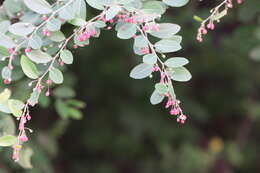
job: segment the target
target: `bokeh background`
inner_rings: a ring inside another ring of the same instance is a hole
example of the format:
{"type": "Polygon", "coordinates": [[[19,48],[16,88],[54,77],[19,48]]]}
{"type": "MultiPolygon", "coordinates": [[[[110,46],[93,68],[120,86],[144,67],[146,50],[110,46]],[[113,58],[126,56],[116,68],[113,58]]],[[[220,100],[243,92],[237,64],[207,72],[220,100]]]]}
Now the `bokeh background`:
{"type": "MultiPolygon", "coordinates": [[[[163,21],[177,23],[182,26],[183,50],[173,55],[179,55],[189,58],[190,62],[188,68],[193,75],[193,79],[187,83],[175,83],[175,89],[178,97],[182,102],[182,106],[189,119],[185,125],[176,124],[175,117],[171,117],[162,105],[153,106],[148,102],[153,89],[154,80],[150,79],[142,80],[134,80],[129,78],[129,72],[137,63],[141,62],[141,57],[134,55],[132,48],[133,40],[120,40],[116,38],[116,33],[112,31],[103,31],[100,38],[92,40],[90,46],[73,50],[76,62],[67,69],[65,80],[68,88],[61,93],[66,93],[68,98],[74,96],[86,103],[86,107],[82,110],[83,116],[81,120],[76,120],[62,116],[62,107],[53,99],[43,99],[40,106],[32,109],[33,120],[29,124],[35,131],[30,135],[32,139],[29,144],[34,150],[32,158],[33,170],[24,170],[10,159],[11,149],[0,149],[0,173],[7,173],[250,173],[260,172],[260,78],[260,46],[260,0],[247,0],[241,5],[236,5],[224,19],[218,24],[216,29],[208,34],[203,43],[198,43],[195,38],[199,23],[193,20],[193,15],[204,17],[208,16],[210,8],[214,7],[219,1],[205,0],[201,2],[194,0],[184,8],[172,9],[163,17],[163,21]]],[[[89,16],[94,15],[95,11],[88,10],[89,16]]],[[[65,26],[63,31],[70,30],[70,26],[65,26]]],[[[19,89],[24,92],[23,88],[19,89]]]]}

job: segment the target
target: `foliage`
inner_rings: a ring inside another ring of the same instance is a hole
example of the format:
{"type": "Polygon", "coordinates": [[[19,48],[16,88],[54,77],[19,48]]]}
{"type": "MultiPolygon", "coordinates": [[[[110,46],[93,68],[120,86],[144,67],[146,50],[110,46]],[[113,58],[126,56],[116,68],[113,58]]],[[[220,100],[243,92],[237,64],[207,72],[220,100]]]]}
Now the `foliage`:
{"type": "MultiPolygon", "coordinates": [[[[174,11],[174,21],[180,24],[184,38],[183,51],[174,55],[170,54],[168,60],[164,59],[164,55],[159,55],[168,65],[181,71],[187,71],[183,68],[188,62],[181,57],[192,57],[190,67],[195,77],[193,81],[189,86],[177,85],[173,87],[183,99],[185,110],[193,117],[188,125],[181,128],[173,123],[171,117],[159,116],[165,114],[165,111],[159,111],[160,107],[152,108],[144,101],[149,93],[150,80],[136,83],[126,78],[126,74],[129,68],[137,62],[144,61],[140,64],[153,65],[156,60],[155,56],[149,53],[138,59],[126,56],[129,50],[129,42],[116,41],[111,33],[104,31],[114,24],[108,24],[103,30],[105,35],[98,40],[90,40],[92,44],[88,47],[74,51],[70,42],[63,56],[58,57],[66,64],[74,63],[73,67],[61,66],[56,62],[53,77],[58,84],[61,80],[59,71],[63,74],[64,84],[58,87],[50,86],[51,97],[46,97],[42,94],[33,93],[31,98],[39,98],[39,105],[44,108],[39,111],[37,107],[32,109],[33,120],[30,124],[36,132],[32,136],[30,143],[26,144],[23,151],[30,146],[34,150],[32,158],[34,169],[27,172],[54,172],[58,170],[62,172],[158,172],[213,172],[222,169],[243,172],[250,170],[257,173],[257,169],[254,165],[257,158],[255,145],[260,143],[252,132],[250,136],[242,135],[242,139],[246,142],[245,147],[235,135],[241,132],[237,125],[243,125],[246,111],[250,119],[258,119],[257,102],[248,92],[258,85],[250,80],[249,74],[257,74],[257,70],[251,68],[246,57],[252,48],[257,46],[258,40],[251,33],[258,28],[255,24],[255,14],[249,20],[244,17],[250,10],[245,10],[250,3],[245,3],[238,12],[238,19],[236,20],[236,9],[220,28],[233,28],[223,35],[217,30],[201,45],[192,43],[197,24],[188,21],[187,15],[192,16],[193,6],[174,11]],[[79,122],[73,122],[68,129],[68,118],[77,119],[82,116],[76,109],[85,107],[82,102],[74,99],[77,93],[79,99],[87,101],[89,105],[83,114],[87,115],[79,122]],[[242,23],[234,28],[230,27],[228,23],[234,23],[238,21],[242,23]],[[61,118],[56,120],[53,108],[57,111],[61,118]],[[218,44],[214,44],[210,41],[218,39],[218,44]],[[75,56],[73,60],[67,50],[75,56]],[[247,103],[249,99],[253,100],[251,104],[247,103]],[[171,62],[170,58],[174,57],[175,61],[171,62]],[[221,165],[225,168],[220,168],[215,165],[221,165]],[[220,58],[218,50],[222,50],[220,58]],[[65,130],[69,131],[63,136],[65,130]],[[237,46],[241,48],[238,52],[237,46]]],[[[14,59],[13,64],[15,68],[12,72],[12,95],[10,90],[3,90],[5,95],[12,99],[26,100],[31,90],[28,86],[28,74],[35,76],[47,69],[33,61],[26,52],[25,59],[34,64],[28,63],[31,69],[27,72],[20,67],[22,56],[14,59]],[[18,76],[16,81],[14,74],[18,76]],[[22,74],[21,69],[27,77],[22,74]],[[33,69],[37,68],[38,73],[33,69]]],[[[61,33],[48,36],[62,41],[71,34],[72,28],[69,24],[62,27],[61,33]]],[[[7,160],[11,150],[4,149],[3,153],[6,165],[10,166],[11,172],[23,172],[7,160]]],[[[156,83],[154,87],[159,98],[154,99],[158,102],[167,88],[162,84],[156,83]]],[[[11,125],[2,132],[6,135],[15,135],[11,125]]],[[[134,37],[134,45],[142,45],[142,37],[134,37]]],[[[4,114],[1,117],[10,124],[14,123],[11,117],[4,114]]],[[[189,74],[183,79],[181,73],[173,79],[189,80],[189,74]]],[[[173,20],[170,15],[163,19],[167,25],[173,20]]],[[[167,50],[173,45],[159,44],[157,50],[161,50],[161,45],[168,45],[162,50],[167,50]]],[[[87,6],[88,17],[96,13],[87,6]]],[[[82,43],[72,37],[79,47],[89,42],[82,43]]],[[[203,9],[198,10],[196,15],[203,16],[203,9]]],[[[37,52],[37,58],[46,52],[42,48],[42,52],[37,52]]],[[[150,32],[152,40],[155,44],[154,32],[150,32]]],[[[14,106],[14,112],[20,111],[19,106],[14,106]]],[[[8,50],[4,49],[3,54],[9,56],[8,50]]],[[[26,168],[30,168],[30,163],[26,166],[18,162],[26,168]]],[[[153,78],[161,78],[154,73],[153,78]]],[[[180,40],[179,35],[173,40],[180,40]]],[[[25,47],[20,51],[24,54],[25,47]]],[[[26,154],[27,160],[31,154],[26,154]]],[[[103,7],[96,4],[97,8],[103,7]]],[[[83,21],[72,21],[70,23],[83,21]]],[[[47,82],[48,78],[42,80],[47,82]]],[[[45,87],[44,92],[49,88],[45,87]]],[[[101,22],[97,24],[103,26],[101,22]]],[[[35,83],[31,83],[33,88],[35,83]]]]}

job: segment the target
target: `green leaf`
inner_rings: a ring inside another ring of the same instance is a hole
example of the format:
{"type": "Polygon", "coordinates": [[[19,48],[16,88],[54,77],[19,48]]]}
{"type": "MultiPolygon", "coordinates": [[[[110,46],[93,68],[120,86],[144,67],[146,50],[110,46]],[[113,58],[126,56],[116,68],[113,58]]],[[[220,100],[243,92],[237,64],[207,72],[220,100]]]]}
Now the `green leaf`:
{"type": "Polygon", "coordinates": [[[164,53],[176,52],[177,51],[181,49],[181,47],[179,43],[175,41],[171,40],[168,40],[164,39],[166,40],[161,40],[157,42],[156,42],[154,46],[155,46],[157,52],[164,53]]]}
{"type": "Polygon", "coordinates": [[[5,114],[1,114],[0,117],[0,133],[4,135],[14,135],[16,130],[16,124],[11,116],[5,114]]]}
{"type": "Polygon", "coordinates": [[[15,42],[9,37],[5,35],[1,35],[0,33],[0,46],[2,46],[6,48],[12,48],[16,46],[15,42]]]}
{"type": "Polygon", "coordinates": [[[171,78],[172,79],[176,81],[184,82],[189,81],[192,77],[191,73],[184,67],[178,67],[176,68],[172,68],[167,72],[171,78]]]}
{"type": "Polygon", "coordinates": [[[28,98],[28,102],[31,106],[35,106],[38,102],[40,94],[37,90],[34,90],[31,94],[29,100],[28,98]]]}
{"type": "Polygon", "coordinates": [[[6,56],[4,57],[9,56],[8,49],[2,46],[0,46],[0,55],[2,56],[6,56]]]}
{"type": "Polygon", "coordinates": [[[31,23],[25,23],[20,22],[13,24],[10,26],[9,26],[8,30],[13,34],[21,36],[25,36],[33,32],[35,28],[31,23]]]}
{"type": "Polygon", "coordinates": [[[74,90],[72,88],[65,86],[61,86],[63,87],[59,87],[55,89],[54,89],[53,93],[55,97],[60,98],[71,98],[76,96],[74,95],[76,95],[74,90]]]}
{"type": "Polygon", "coordinates": [[[150,98],[150,100],[151,104],[154,105],[158,104],[162,102],[165,96],[161,94],[159,94],[155,89],[150,98]]]}
{"type": "Polygon", "coordinates": [[[136,30],[136,25],[134,24],[128,23],[127,23],[123,24],[123,25],[119,27],[117,35],[118,38],[123,39],[129,39],[133,37],[136,33],[137,29],[136,30]]]}
{"type": "Polygon", "coordinates": [[[148,43],[145,37],[141,35],[137,36],[136,36],[134,40],[134,46],[139,47],[143,48],[141,47],[147,47],[148,45],[148,43]]]}
{"type": "Polygon", "coordinates": [[[75,0],[73,4],[74,13],[76,18],[77,18],[85,20],[86,18],[87,11],[85,0],[75,0]]]}
{"type": "Polygon", "coordinates": [[[193,19],[199,22],[203,22],[203,19],[200,17],[195,15],[194,17],[193,15],[193,19]]]}
{"type": "Polygon", "coordinates": [[[19,163],[20,166],[26,169],[30,169],[34,167],[32,166],[31,162],[31,158],[33,154],[33,150],[31,148],[27,147],[26,148],[22,148],[20,152],[19,159],[18,163],[19,163]]]}
{"type": "Polygon", "coordinates": [[[10,90],[6,88],[7,89],[3,89],[5,90],[1,92],[0,95],[0,103],[2,103],[6,101],[10,98],[11,94],[11,90],[10,90]]]}
{"type": "Polygon", "coordinates": [[[31,39],[30,39],[28,44],[30,44],[28,46],[34,49],[40,49],[42,45],[42,40],[38,35],[34,34],[33,35],[31,39]]]}
{"type": "Polygon", "coordinates": [[[3,79],[11,79],[12,71],[6,66],[2,69],[1,74],[3,79]]]}
{"type": "Polygon", "coordinates": [[[66,20],[72,20],[75,16],[75,12],[73,8],[71,7],[73,6],[68,5],[70,6],[67,6],[60,11],[59,13],[59,17],[66,20]]]}
{"type": "Polygon", "coordinates": [[[48,54],[44,52],[43,52],[40,50],[33,50],[30,52],[26,53],[29,59],[36,63],[47,63],[51,61],[52,59],[52,57],[48,54]]]}
{"type": "Polygon", "coordinates": [[[164,13],[165,13],[166,9],[164,4],[162,2],[156,1],[151,1],[144,3],[143,8],[142,10],[146,13],[151,14],[155,14],[160,15],[164,13]]]}
{"type": "Polygon", "coordinates": [[[61,31],[57,31],[55,32],[51,32],[51,34],[48,38],[53,41],[56,42],[60,42],[64,40],[65,40],[66,37],[65,36],[61,31]]]}
{"type": "Polygon", "coordinates": [[[218,13],[212,17],[212,20],[216,20],[217,21],[221,19],[223,17],[227,15],[227,9],[224,9],[224,10],[219,13],[218,13]]]}
{"type": "Polygon", "coordinates": [[[181,67],[189,63],[189,62],[186,58],[180,57],[172,57],[174,58],[169,58],[166,62],[165,60],[165,65],[169,67],[174,67],[172,68],[177,67],[181,67]]]}
{"type": "Polygon", "coordinates": [[[82,111],[81,113],[78,109],[72,108],[68,108],[68,113],[69,117],[70,117],[74,119],[78,120],[82,119],[83,115],[82,116],[82,111]]]}
{"type": "Polygon", "coordinates": [[[163,95],[167,93],[168,89],[166,84],[162,83],[157,83],[155,86],[156,91],[160,94],[164,94],[163,95]]]}
{"type": "Polygon", "coordinates": [[[98,1],[100,0],[86,0],[86,1],[88,4],[89,5],[94,8],[99,10],[103,10],[104,8],[104,6],[98,1]]]}
{"type": "Polygon", "coordinates": [[[66,103],[60,99],[58,99],[55,103],[55,109],[60,116],[62,118],[66,118],[64,119],[68,118],[68,113],[69,113],[68,111],[68,107],[66,103]]]}
{"type": "Polygon", "coordinates": [[[72,64],[73,62],[73,57],[72,53],[68,50],[64,50],[62,51],[61,52],[60,57],[65,64],[72,64]]]}
{"type": "Polygon", "coordinates": [[[62,72],[58,69],[56,68],[52,68],[49,73],[49,76],[52,81],[57,84],[59,84],[63,83],[63,76],[62,72]]]}
{"type": "Polygon", "coordinates": [[[112,6],[106,11],[105,16],[107,21],[108,20],[112,19],[120,12],[121,8],[118,6],[112,6]]]}
{"type": "Polygon", "coordinates": [[[23,71],[27,77],[31,78],[32,79],[37,79],[39,75],[39,73],[37,69],[37,68],[34,63],[29,60],[26,56],[22,55],[20,63],[23,71]]]}
{"type": "Polygon", "coordinates": [[[0,24],[0,31],[3,35],[4,34],[8,31],[8,29],[11,24],[12,23],[8,20],[3,20],[5,21],[1,21],[0,24]]]}
{"type": "Polygon", "coordinates": [[[17,137],[16,137],[12,135],[4,135],[6,136],[1,136],[0,139],[0,146],[5,147],[11,146],[15,144],[16,144],[17,140],[17,137]]]}
{"type": "Polygon", "coordinates": [[[82,26],[86,24],[86,21],[80,18],[75,18],[69,21],[68,22],[73,25],[76,26],[82,26]]]}
{"type": "Polygon", "coordinates": [[[15,117],[20,117],[22,114],[22,110],[24,107],[24,103],[19,100],[10,99],[9,101],[8,99],[8,106],[12,113],[15,117]]]}
{"type": "Polygon", "coordinates": [[[52,12],[52,10],[51,6],[47,1],[43,0],[24,0],[25,5],[30,9],[35,12],[41,14],[47,14],[52,12]]]}
{"type": "Polygon", "coordinates": [[[79,108],[83,108],[87,105],[83,102],[78,100],[72,99],[71,99],[67,101],[67,104],[74,107],[79,108]]]}
{"type": "Polygon", "coordinates": [[[157,60],[157,58],[158,58],[156,54],[147,54],[143,56],[143,62],[147,64],[153,65],[156,64],[157,60]]]}
{"type": "Polygon", "coordinates": [[[181,7],[185,5],[190,1],[188,0],[163,0],[164,3],[170,6],[175,7],[181,7]]]}
{"type": "Polygon", "coordinates": [[[8,100],[4,101],[6,102],[0,103],[0,111],[5,113],[10,114],[11,112],[11,111],[8,106],[8,100]]]}
{"type": "Polygon", "coordinates": [[[152,65],[147,64],[143,63],[140,64],[133,68],[131,72],[130,73],[130,77],[134,79],[142,79],[147,77],[151,75],[152,71],[152,65]]]}
{"type": "Polygon", "coordinates": [[[182,36],[176,35],[175,35],[170,38],[167,39],[172,40],[178,43],[179,45],[182,41],[182,36]]]}
{"type": "Polygon", "coordinates": [[[162,23],[164,24],[159,24],[159,29],[158,31],[154,31],[150,32],[151,35],[159,38],[170,38],[174,35],[180,31],[181,27],[179,25],[175,24],[167,23],[162,23]]]}
{"type": "Polygon", "coordinates": [[[61,26],[61,21],[59,19],[53,18],[47,22],[46,26],[49,31],[56,31],[60,30],[61,26]]]}

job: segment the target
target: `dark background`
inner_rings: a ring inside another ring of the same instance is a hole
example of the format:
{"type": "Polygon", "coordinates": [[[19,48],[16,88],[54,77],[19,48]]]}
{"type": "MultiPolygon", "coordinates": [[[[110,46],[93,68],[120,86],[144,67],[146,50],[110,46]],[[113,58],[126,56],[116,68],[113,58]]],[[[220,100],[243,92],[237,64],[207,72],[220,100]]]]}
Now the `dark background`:
{"type": "Polygon", "coordinates": [[[0,172],[7,173],[19,172],[40,173],[196,173],[255,173],[260,172],[260,137],[259,133],[260,113],[259,91],[260,87],[260,63],[249,58],[250,51],[260,43],[260,39],[256,36],[260,31],[259,17],[260,3],[256,0],[247,1],[241,5],[236,5],[229,13],[217,26],[215,30],[207,35],[203,43],[198,43],[195,38],[199,24],[192,19],[193,15],[205,17],[209,14],[209,10],[218,3],[214,1],[206,0],[202,2],[194,0],[187,7],[169,10],[168,15],[163,17],[163,21],[177,23],[182,26],[182,30],[179,34],[183,36],[183,50],[173,55],[180,55],[188,58],[191,63],[187,66],[194,78],[189,82],[185,83],[174,82],[177,97],[181,100],[184,112],[190,117],[185,125],[177,124],[174,117],[170,116],[165,110],[163,105],[152,106],[149,102],[149,97],[153,90],[154,81],[150,79],[142,80],[134,80],[129,78],[129,73],[132,67],[141,62],[141,57],[134,55],[132,48],[133,40],[120,40],[116,38],[116,33],[112,31],[103,31],[100,38],[92,40],[90,46],[73,50],[75,57],[74,64],[68,68],[67,72],[69,76],[64,79],[72,82],[78,98],[82,100],[88,104],[84,110],[84,117],[81,121],[60,119],[51,103],[47,108],[33,108],[33,121],[28,125],[36,131],[30,136],[34,139],[29,144],[34,150],[32,161],[34,168],[30,170],[23,170],[10,160],[11,149],[0,154],[0,172]]]}

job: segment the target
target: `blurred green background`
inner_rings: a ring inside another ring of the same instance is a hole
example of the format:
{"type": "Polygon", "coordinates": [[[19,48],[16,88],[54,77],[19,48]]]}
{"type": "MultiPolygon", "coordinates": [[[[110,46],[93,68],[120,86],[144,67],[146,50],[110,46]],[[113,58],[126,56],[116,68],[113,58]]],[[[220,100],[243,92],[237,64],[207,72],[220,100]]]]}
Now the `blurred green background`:
{"type": "MultiPolygon", "coordinates": [[[[217,5],[216,1],[205,0],[201,2],[192,0],[186,8],[170,9],[161,21],[177,23],[182,26],[183,50],[173,55],[179,55],[189,58],[190,62],[188,68],[193,75],[192,81],[185,83],[175,82],[177,97],[181,100],[184,112],[190,117],[185,125],[177,124],[174,117],[170,116],[165,110],[162,104],[153,107],[149,102],[149,97],[153,90],[154,79],[134,80],[129,78],[129,72],[137,63],[141,62],[141,57],[134,55],[132,48],[133,40],[120,40],[116,38],[116,33],[112,31],[103,31],[101,37],[92,41],[88,47],[73,50],[75,57],[75,63],[67,69],[67,73],[65,78],[67,85],[74,88],[77,98],[85,102],[87,106],[83,111],[83,118],[79,120],[70,120],[60,117],[57,113],[57,105],[53,99],[42,101],[41,107],[32,108],[33,119],[28,125],[35,130],[28,145],[35,149],[32,158],[33,170],[24,170],[10,159],[11,148],[1,149],[0,164],[0,173],[250,173],[260,172],[260,75],[260,62],[256,61],[260,58],[260,50],[260,0],[246,1],[241,5],[236,5],[224,19],[218,24],[216,29],[208,34],[203,43],[198,43],[195,38],[199,23],[193,20],[193,15],[205,17],[209,14],[209,9],[217,5]],[[249,57],[253,54],[253,59],[249,57]]],[[[64,30],[70,30],[70,26],[65,26],[64,30]]],[[[89,16],[96,12],[89,10],[89,16]]]]}

